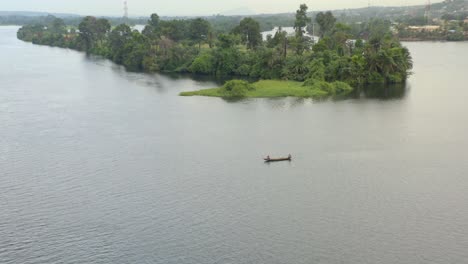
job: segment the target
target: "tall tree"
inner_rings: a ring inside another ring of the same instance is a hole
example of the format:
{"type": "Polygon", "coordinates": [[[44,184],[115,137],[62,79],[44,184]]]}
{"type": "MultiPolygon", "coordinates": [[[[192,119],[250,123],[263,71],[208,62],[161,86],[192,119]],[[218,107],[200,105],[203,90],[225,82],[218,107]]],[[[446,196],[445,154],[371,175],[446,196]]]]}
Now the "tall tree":
{"type": "Polygon", "coordinates": [[[307,16],[307,12],[308,8],[306,4],[301,4],[299,9],[296,12],[294,27],[296,33],[296,37],[301,37],[304,35],[306,26],[307,26],[307,23],[310,23],[311,19],[307,16]]]}
{"type": "Polygon", "coordinates": [[[155,13],[153,13],[148,21],[146,26],[145,27],[142,32],[144,35],[151,39],[156,39],[160,38],[161,31],[160,28],[160,20],[159,16],[155,13]]]}
{"type": "Polygon", "coordinates": [[[219,35],[218,36],[218,42],[217,46],[222,49],[227,49],[232,48],[239,43],[239,39],[238,35],[230,34],[221,34],[219,35]]]}
{"type": "Polygon", "coordinates": [[[308,23],[310,23],[311,19],[307,16],[307,12],[308,8],[306,4],[301,4],[299,9],[296,12],[294,27],[295,31],[295,38],[293,41],[296,50],[296,54],[301,55],[306,48],[307,46],[307,40],[304,36],[305,30],[308,23]]]}
{"type": "Polygon", "coordinates": [[[154,13],[152,15],[151,13],[150,20],[148,22],[149,25],[156,28],[158,27],[160,22],[160,18],[158,14],[154,13]]]}
{"type": "Polygon", "coordinates": [[[128,70],[133,71],[140,71],[145,70],[143,63],[143,61],[148,54],[151,46],[150,41],[145,35],[141,34],[136,30],[131,33],[131,37],[127,42],[124,47],[125,50],[123,56],[123,64],[128,70]]]}
{"type": "Polygon", "coordinates": [[[172,40],[177,42],[179,41],[186,40],[190,39],[190,28],[191,20],[164,20],[160,22],[159,26],[160,24],[161,35],[171,39],[172,40]]]}
{"type": "Polygon", "coordinates": [[[208,39],[208,35],[210,31],[210,24],[207,20],[200,18],[196,18],[191,21],[190,26],[190,39],[196,43],[198,43],[198,49],[200,50],[202,42],[208,39]]]}
{"type": "Polygon", "coordinates": [[[55,18],[50,24],[49,26],[49,30],[53,33],[59,34],[63,34],[66,33],[66,26],[64,20],[59,18],[55,18]]]}
{"type": "Polygon", "coordinates": [[[102,42],[109,32],[110,32],[111,26],[108,20],[103,18],[96,20],[96,26],[95,33],[99,41],[102,42]]]}
{"type": "Polygon", "coordinates": [[[283,58],[286,58],[287,54],[288,45],[288,41],[287,32],[282,30],[282,29],[280,26],[278,30],[275,34],[272,40],[274,45],[280,52],[283,58]]]}
{"type": "Polygon", "coordinates": [[[331,33],[335,25],[336,21],[336,19],[330,11],[325,12],[327,13],[319,12],[316,17],[316,21],[319,25],[320,27],[320,36],[323,37],[331,33]]]}
{"type": "Polygon", "coordinates": [[[127,44],[132,38],[132,32],[131,28],[127,25],[125,24],[121,24],[113,29],[109,35],[109,43],[108,43],[111,50],[112,57],[111,59],[117,63],[120,64],[123,62],[123,58],[125,54],[125,47],[127,44]]]}
{"type": "Polygon", "coordinates": [[[80,33],[80,38],[84,43],[85,47],[85,51],[90,52],[94,48],[99,46],[103,41],[107,35],[111,27],[109,21],[105,19],[98,19],[91,16],[86,16],[83,20],[78,26],[80,33]]]}
{"type": "Polygon", "coordinates": [[[82,40],[83,41],[85,46],[84,48],[86,52],[90,52],[91,50],[94,46],[96,39],[96,28],[97,20],[96,18],[91,16],[86,16],[79,25],[78,27],[80,35],[79,35],[82,40]]]}
{"type": "Polygon", "coordinates": [[[242,42],[246,45],[248,49],[255,49],[260,45],[261,45],[263,40],[260,31],[260,24],[255,20],[251,18],[244,18],[240,23],[238,27],[234,30],[241,35],[242,42]]]}

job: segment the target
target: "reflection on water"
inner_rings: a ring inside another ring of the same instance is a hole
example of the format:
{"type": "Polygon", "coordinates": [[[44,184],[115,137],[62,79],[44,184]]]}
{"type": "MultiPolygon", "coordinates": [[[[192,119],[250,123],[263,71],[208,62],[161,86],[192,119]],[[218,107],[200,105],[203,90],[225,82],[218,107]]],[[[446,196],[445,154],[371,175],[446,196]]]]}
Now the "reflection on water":
{"type": "MultiPolygon", "coordinates": [[[[358,99],[378,99],[385,100],[400,99],[404,99],[409,89],[409,83],[402,83],[400,84],[388,84],[360,86],[350,93],[346,94],[337,95],[327,98],[289,98],[286,100],[283,98],[267,98],[273,107],[274,104],[275,109],[278,104],[283,106],[287,104],[290,106],[299,105],[312,101],[313,102],[318,103],[331,101],[336,102],[347,100],[358,99]]],[[[253,99],[248,98],[242,99],[236,98],[223,98],[223,100],[229,103],[233,103],[251,100],[253,99]]]]}
{"type": "Polygon", "coordinates": [[[254,82],[259,79],[246,76],[218,76],[198,74],[189,73],[185,72],[181,73],[166,73],[162,72],[158,73],[149,73],[135,72],[127,71],[124,66],[115,64],[103,57],[94,55],[87,54],[84,58],[89,61],[95,64],[112,68],[116,73],[127,76],[131,79],[146,79],[148,85],[151,86],[158,85],[160,80],[159,79],[160,77],[164,77],[171,81],[191,79],[195,81],[202,82],[210,82],[215,83],[217,87],[221,86],[227,81],[235,79],[245,80],[250,82],[254,82]]]}
{"type": "Polygon", "coordinates": [[[406,94],[409,89],[409,85],[406,83],[401,83],[397,84],[375,85],[370,85],[362,87],[358,87],[355,94],[359,97],[363,96],[367,98],[386,99],[403,99],[406,95],[406,94]]]}
{"type": "MultiPolygon", "coordinates": [[[[226,81],[237,79],[245,80],[251,82],[255,82],[260,79],[243,76],[217,76],[197,74],[187,73],[149,73],[129,72],[122,65],[117,65],[106,59],[95,55],[85,55],[86,60],[101,66],[109,67],[114,70],[117,74],[125,76],[129,79],[139,84],[153,87],[157,87],[160,92],[166,92],[164,87],[169,87],[172,81],[191,79],[200,82],[211,82],[215,84],[214,86],[209,88],[221,87],[226,81]]],[[[329,98],[316,98],[310,99],[316,102],[321,102],[330,100],[337,101],[362,98],[377,99],[381,99],[385,100],[392,99],[400,99],[404,98],[409,88],[408,83],[401,83],[399,84],[373,84],[355,87],[354,91],[351,93],[343,95],[339,95],[329,98]]],[[[228,102],[238,102],[248,99],[222,99],[228,102]]]]}

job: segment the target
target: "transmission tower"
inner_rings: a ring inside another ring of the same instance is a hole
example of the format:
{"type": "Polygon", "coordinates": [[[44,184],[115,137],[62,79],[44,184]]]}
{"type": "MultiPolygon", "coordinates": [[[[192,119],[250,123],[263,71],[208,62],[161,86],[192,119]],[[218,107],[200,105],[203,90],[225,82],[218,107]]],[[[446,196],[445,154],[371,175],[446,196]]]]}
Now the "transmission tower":
{"type": "Polygon", "coordinates": [[[124,1],[124,19],[127,20],[128,20],[128,8],[127,1],[124,1]]]}
{"type": "Polygon", "coordinates": [[[425,12],[424,16],[428,24],[429,22],[430,24],[431,10],[431,2],[432,1],[428,0],[427,1],[425,8],[425,12]]]}
{"type": "Polygon", "coordinates": [[[368,4],[367,9],[369,17],[369,18],[372,17],[371,13],[371,9],[372,5],[371,4],[371,0],[368,0],[368,4]]]}

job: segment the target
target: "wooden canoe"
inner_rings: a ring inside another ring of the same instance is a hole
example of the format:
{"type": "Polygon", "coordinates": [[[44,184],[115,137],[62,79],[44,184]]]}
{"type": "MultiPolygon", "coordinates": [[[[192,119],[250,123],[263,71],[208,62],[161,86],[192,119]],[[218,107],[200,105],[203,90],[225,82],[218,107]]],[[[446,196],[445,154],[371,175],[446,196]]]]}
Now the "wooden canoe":
{"type": "Polygon", "coordinates": [[[286,157],[284,158],[264,158],[264,161],[267,162],[272,162],[287,161],[291,161],[292,159],[292,157],[286,157]]]}

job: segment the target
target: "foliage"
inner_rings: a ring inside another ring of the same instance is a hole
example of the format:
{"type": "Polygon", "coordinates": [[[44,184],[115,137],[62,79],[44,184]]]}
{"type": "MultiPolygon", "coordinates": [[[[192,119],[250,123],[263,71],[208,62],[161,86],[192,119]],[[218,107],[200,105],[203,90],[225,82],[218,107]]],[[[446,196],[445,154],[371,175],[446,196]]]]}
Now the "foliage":
{"type": "Polygon", "coordinates": [[[330,83],[322,81],[317,81],[317,83],[311,86],[304,85],[302,82],[290,81],[268,80],[263,80],[250,84],[244,81],[233,80],[228,82],[222,87],[218,88],[206,89],[197,91],[185,92],[180,93],[181,96],[205,96],[231,98],[242,98],[246,97],[255,98],[266,98],[285,97],[289,96],[293,97],[314,98],[325,98],[331,96],[343,95],[352,91],[351,87],[345,83],[340,82],[330,83]],[[226,91],[226,86],[229,86],[230,92],[226,91]]]}
{"type": "Polygon", "coordinates": [[[207,40],[208,38],[209,33],[211,29],[209,28],[211,27],[208,21],[201,18],[195,18],[197,19],[193,19],[190,23],[189,29],[190,35],[190,39],[196,43],[198,43],[199,48],[199,50],[202,42],[207,40]]]}
{"type": "Polygon", "coordinates": [[[142,33],[146,36],[152,39],[156,39],[160,38],[161,33],[160,22],[160,17],[156,14],[151,14],[150,18],[147,23],[147,24],[143,30],[142,33]]]}
{"type": "Polygon", "coordinates": [[[107,19],[98,19],[94,17],[88,16],[83,19],[83,21],[78,25],[79,33],[79,37],[84,45],[83,50],[89,53],[100,53],[99,49],[106,35],[110,30],[111,26],[107,19]]]}
{"type": "Polygon", "coordinates": [[[308,73],[306,76],[306,78],[314,80],[324,81],[325,79],[325,67],[321,59],[317,59],[312,61],[311,61],[308,66],[308,73]]]}
{"type": "Polygon", "coordinates": [[[109,35],[108,40],[109,40],[108,44],[110,48],[111,52],[110,59],[114,61],[119,64],[123,63],[124,56],[127,54],[125,49],[127,44],[131,41],[132,37],[132,33],[131,29],[128,25],[122,24],[113,29],[109,35]]]}
{"type": "Polygon", "coordinates": [[[148,53],[149,47],[150,46],[149,39],[145,36],[139,33],[134,31],[131,36],[131,39],[124,45],[125,54],[123,58],[123,64],[128,70],[133,71],[144,71],[146,70],[144,66],[143,61],[148,53]]]}
{"type": "Polygon", "coordinates": [[[218,37],[218,46],[222,49],[227,49],[232,48],[236,45],[240,43],[240,38],[239,40],[238,36],[231,34],[220,34],[218,37]]]}
{"type": "Polygon", "coordinates": [[[280,50],[274,49],[263,48],[258,50],[250,56],[251,60],[250,64],[252,65],[251,68],[250,76],[265,79],[274,79],[280,77],[285,63],[285,59],[280,50]]]}
{"type": "Polygon", "coordinates": [[[319,12],[316,16],[316,21],[317,23],[320,27],[320,36],[323,37],[331,33],[334,27],[336,20],[337,20],[330,11],[325,12],[327,13],[319,12]]]}
{"type": "Polygon", "coordinates": [[[286,59],[286,63],[284,68],[283,69],[282,75],[283,79],[290,79],[295,80],[302,81],[305,79],[309,72],[309,68],[307,67],[307,63],[308,61],[306,57],[298,55],[292,55],[294,56],[290,56],[286,59]]]}
{"type": "Polygon", "coordinates": [[[299,9],[296,12],[296,19],[294,24],[294,28],[296,33],[296,37],[301,37],[303,36],[305,32],[305,28],[307,25],[311,20],[307,15],[307,12],[308,8],[306,4],[301,4],[299,9]]]}
{"type": "MultiPolygon", "coordinates": [[[[78,30],[67,30],[64,21],[51,17],[47,20],[47,24],[36,24],[23,26],[17,33],[19,39],[37,44],[70,48],[105,57],[125,67],[130,71],[163,72],[186,72],[218,76],[240,76],[264,79],[277,79],[300,82],[304,82],[305,86],[287,94],[311,96],[310,93],[329,94],[341,93],[349,90],[343,83],[355,86],[373,83],[400,83],[405,81],[413,68],[410,52],[391,34],[389,21],[375,19],[356,28],[344,23],[336,23],[336,19],[331,12],[320,13],[315,17],[320,26],[323,37],[314,46],[304,34],[310,20],[307,14],[307,5],[301,5],[297,11],[294,22],[295,34],[290,37],[281,28],[264,42],[260,33],[262,24],[252,18],[237,18],[229,31],[220,32],[205,18],[164,20],[156,14],[152,14],[141,34],[126,24],[120,24],[111,29],[110,21],[93,17],[86,17],[79,23],[78,30]]],[[[233,93],[237,95],[242,94],[244,90],[235,88],[233,93]]],[[[258,89],[254,91],[247,91],[248,95],[259,93],[258,89]]],[[[459,25],[453,25],[457,33],[460,29],[459,25]]],[[[232,21],[228,19],[218,18],[224,21],[232,21]]],[[[453,38],[460,37],[454,33],[453,38]]]]}
{"type": "Polygon", "coordinates": [[[244,18],[240,23],[233,31],[234,33],[239,34],[241,35],[241,39],[243,43],[247,46],[248,49],[255,49],[262,44],[262,36],[260,32],[260,26],[258,22],[251,18],[244,18]]]}
{"type": "Polygon", "coordinates": [[[311,78],[307,80],[303,83],[303,87],[307,87],[312,90],[318,90],[322,91],[331,96],[336,95],[341,95],[346,94],[354,90],[353,89],[348,83],[337,81],[330,83],[325,81],[317,80],[311,78]]]}
{"type": "Polygon", "coordinates": [[[214,59],[213,55],[209,52],[205,52],[201,54],[194,60],[189,68],[189,71],[194,73],[203,74],[211,74],[213,70],[213,65],[214,59]]]}
{"type": "Polygon", "coordinates": [[[305,37],[304,38],[305,29],[307,25],[307,23],[311,22],[311,19],[307,16],[307,12],[308,8],[306,4],[301,4],[299,9],[296,12],[296,19],[294,25],[295,32],[295,36],[292,40],[293,42],[293,46],[295,49],[297,55],[301,55],[304,51],[305,50],[309,49],[309,46],[307,45],[310,41],[305,37]]]}
{"type": "Polygon", "coordinates": [[[220,91],[220,93],[223,97],[234,98],[241,98],[246,96],[248,92],[254,90],[255,88],[246,81],[240,80],[230,80],[232,81],[227,81],[222,87],[220,91]]]}
{"type": "Polygon", "coordinates": [[[450,41],[463,41],[465,38],[463,34],[464,33],[460,31],[456,31],[456,32],[448,34],[447,36],[447,40],[450,41]]]}
{"type": "Polygon", "coordinates": [[[334,92],[336,95],[341,94],[345,94],[350,92],[354,90],[353,89],[349,84],[344,82],[337,81],[332,83],[333,87],[334,85],[334,92]]]}

